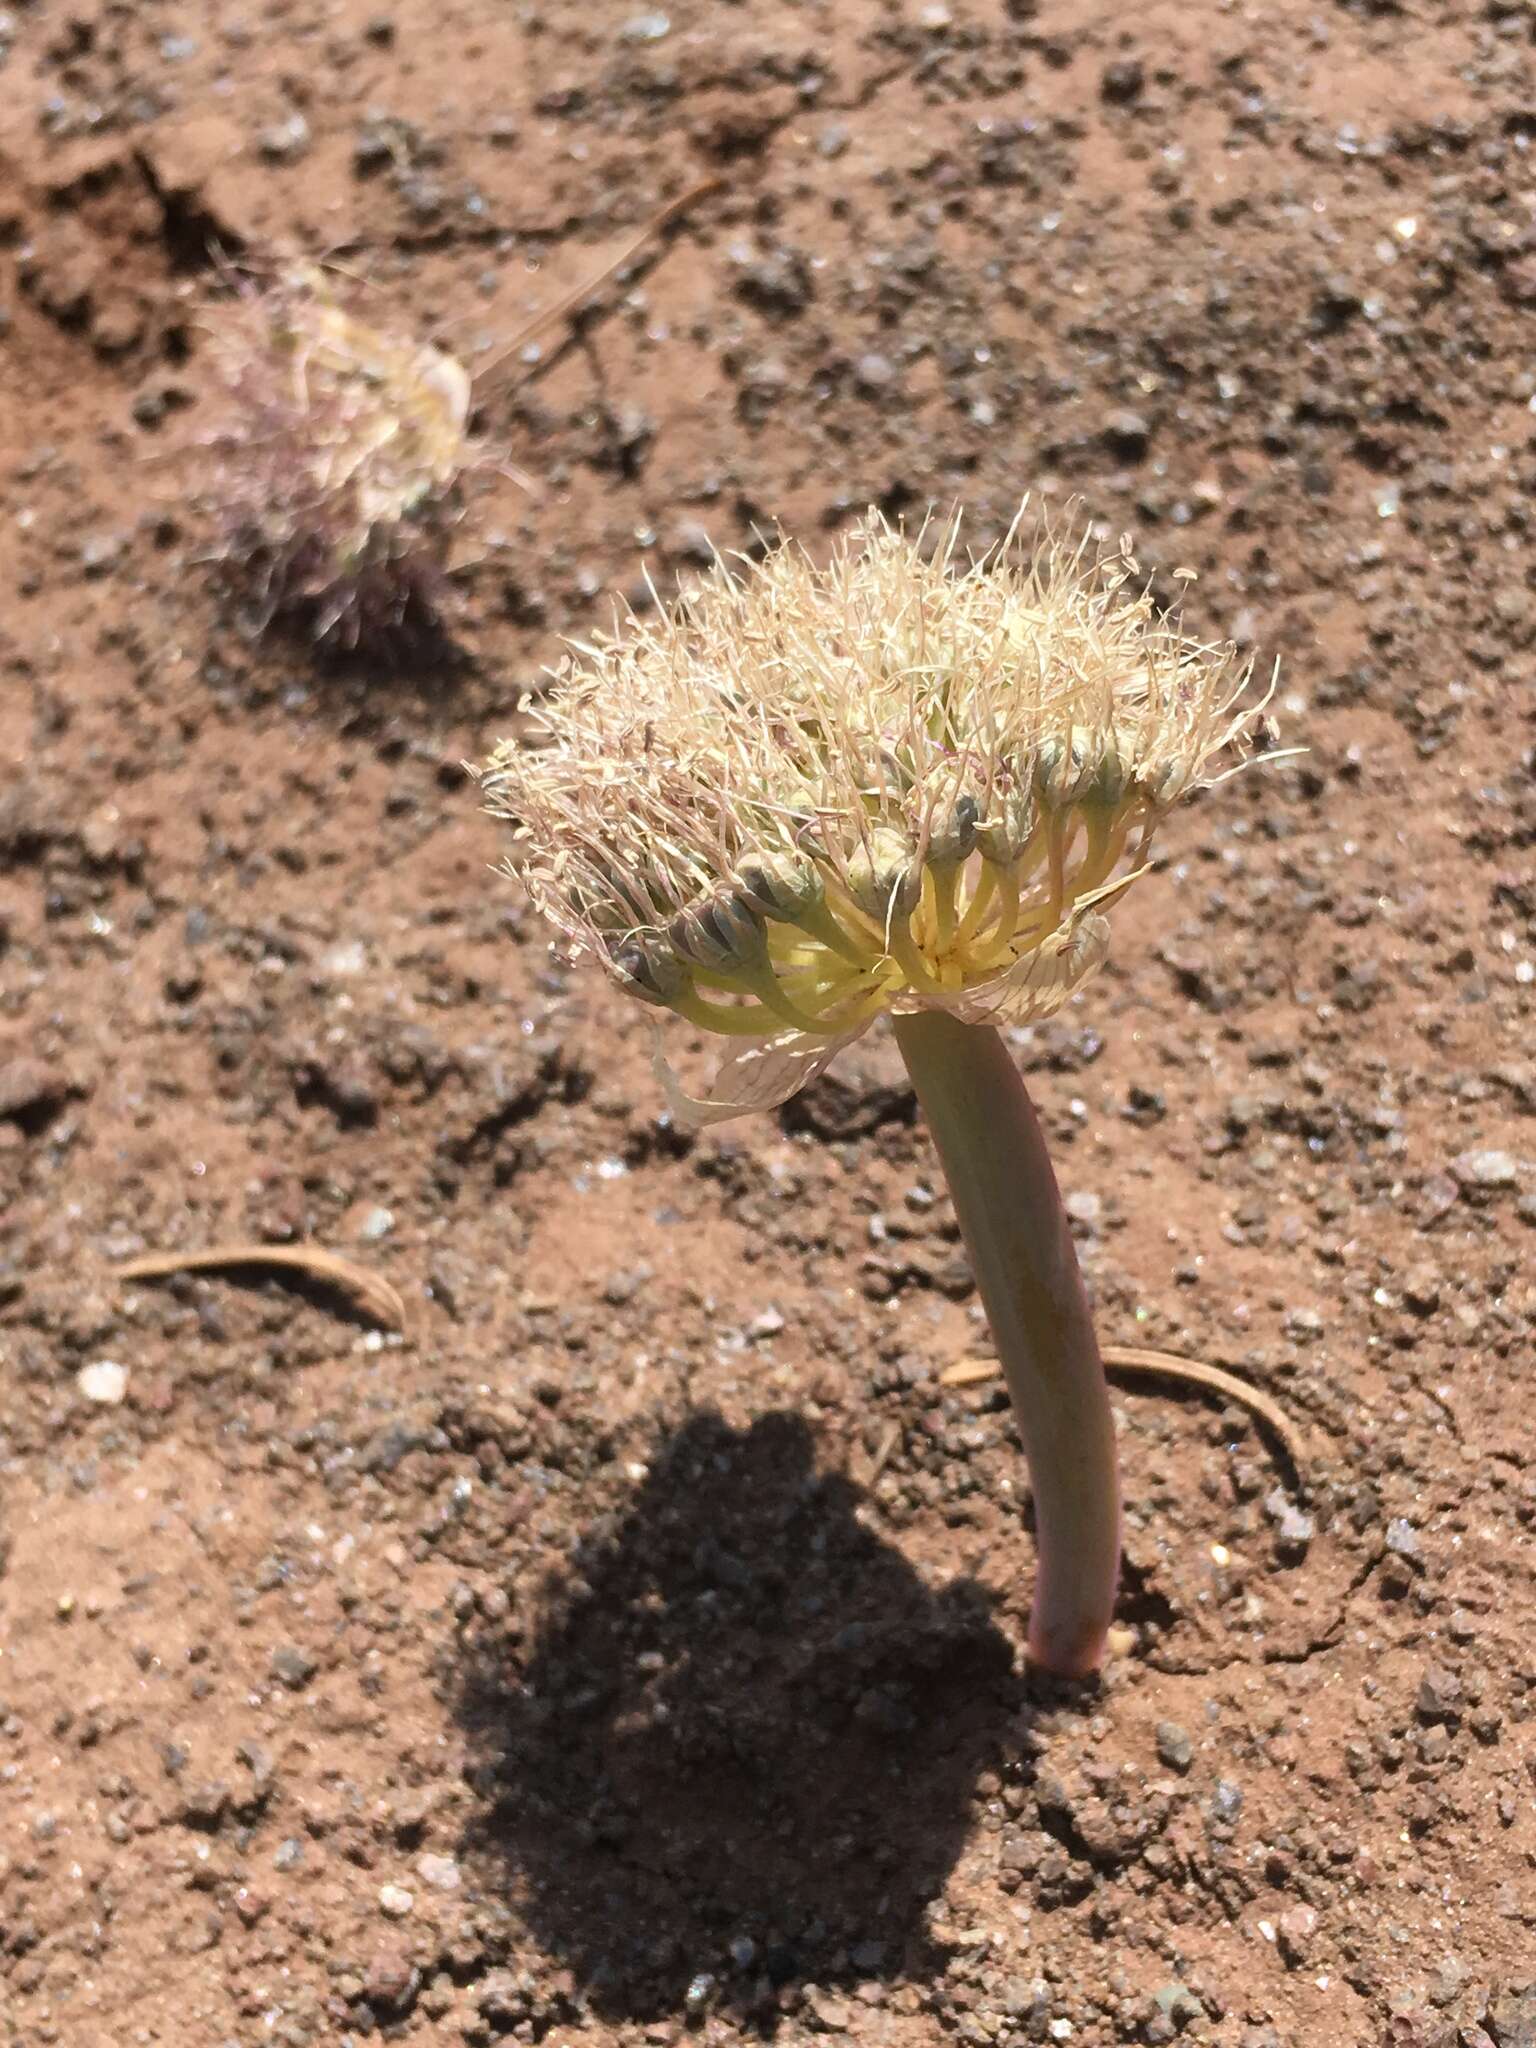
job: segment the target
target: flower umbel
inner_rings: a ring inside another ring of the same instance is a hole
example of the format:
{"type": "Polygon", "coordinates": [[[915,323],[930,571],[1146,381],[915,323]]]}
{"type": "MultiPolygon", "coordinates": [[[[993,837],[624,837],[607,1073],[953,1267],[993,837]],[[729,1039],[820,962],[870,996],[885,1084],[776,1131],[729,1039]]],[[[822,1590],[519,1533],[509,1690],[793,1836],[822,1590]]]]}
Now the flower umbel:
{"type": "Polygon", "coordinates": [[[1110,932],[1103,912],[1144,866],[1156,830],[1171,806],[1243,756],[1263,703],[1249,700],[1250,669],[1229,646],[1195,642],[1151,601],[1129,556],[1046,540],[1022,561],[1016,534],[978,561],[958,559],[958,522],[914,540],[872,514],[821,570],[788,544],[756,564],[718,567],[669,612],[578,650],[561,668],[534,745],[502,744],[483,776],[490,809],[516,826],[510,863],[544,913],[634,996],[739,1042],[702,1101],[686,1097],[666,1070],[674,1111],[694,1125],[783,1101],[882,1013],[947,1012],[963,1023],[1025,1023],[1055,1011],[1104,959],[1110,932]]]}
{"type": "Polygon", "coordinates": [[[262,289],[238,291],[209,319],[213,354],[235,410],[212,444],[221,461],[211,490],[227,529],[219,557],[241,576],[261,627],[285,609],[303,608],[319,639],[354,645],[402,627],[412,609],[431,615],[455,515],[454,488],[474,453],[466,431],[472,388],[464,366],[442,350],[371,326],[342,306],[324,270],[302,263],[287,266],[262,289]]]}

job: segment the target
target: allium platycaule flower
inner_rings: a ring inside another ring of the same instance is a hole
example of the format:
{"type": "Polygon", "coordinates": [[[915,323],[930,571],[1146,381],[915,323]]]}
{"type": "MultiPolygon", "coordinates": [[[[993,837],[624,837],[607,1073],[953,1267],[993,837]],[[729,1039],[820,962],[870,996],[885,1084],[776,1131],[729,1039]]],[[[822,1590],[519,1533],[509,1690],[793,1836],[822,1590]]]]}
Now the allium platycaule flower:
{"type": "Polygon", "coordinates": [[[372,325],[345,308],[322,268],[295,262],[258,290],[244,289],[222,304],[209,321],[212,355],[232,400],[233,416],[212,442],[221,464],[211,493],[227,527],[219,558],[239,574],[253,598],[258,624],[295,605],[309,610],[317,638],[351,645],[401,627],[412,607],[433,609],[454,516],[453,490],[474,453],[467,434],[472,382],[457,359],[435,347],[372,325]]]}
{"type": "Polygon", "coordinates": [[[787,545],[757,564],[718,568],[670,610],[574,652],[559,673],[532,744],[503,744],[483,775],[490,808],[515,826],[510,865],[554,924],[633,996],[731,1044],[708,1092],[690,1097],[661,1063],[674,1113],[693,1126],[782,1101],[884,1014],[890,1017],[941,1155],[1007,1377],[1031,1470],[1040,1562],[1029,1647],[1036,1662],[1063,1675],[1086,1673],[1101,1659],[1118,1577],[1119,1511],[1111,1412],[1077,1263],[1035,1114],[996,1027],[1034,1022],[1061,1007],[1105,958],[1111,905],[1145,866],[1156,830],[1177,801],[1242,761],[1261,710],[1233,648],[1196,643],[1152,602],[1127,555],[1009,539],[980,561],[960,561],[957,524],[913,540],[873,516],[821,569],[787,545]]]}

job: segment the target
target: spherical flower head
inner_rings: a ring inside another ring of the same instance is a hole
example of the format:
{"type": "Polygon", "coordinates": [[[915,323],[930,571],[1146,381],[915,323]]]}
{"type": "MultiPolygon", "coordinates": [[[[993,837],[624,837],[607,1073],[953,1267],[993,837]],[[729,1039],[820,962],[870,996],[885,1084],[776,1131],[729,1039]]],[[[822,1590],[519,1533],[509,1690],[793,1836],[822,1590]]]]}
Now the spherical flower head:
{"type": "Polygon", "coordinates": [[[1105,911],[1144,868],[1155,830],[1174,803],[1243,760],[1263,705],[1233,647],[1199,644],[1151,600],[1129,556],[1011,535],[985,557],[961,560],[957,520],[913,539],[872,513],[821,569],[790,544],[754,563],[720,565],[669,610],[574,651],[559,671],[533,744],[503,743],[483,773],[489,808],[515,827],[509,866],[552,922],[633,996],[736,1043],[705,1097],[688,1097],[662,1062],[673,1112],[693,1126],[784,1100],[883,1013],[940,1008],[967,1022],[1029,1023],[1057,1010],[1103,961],[1110,936],[1105,911]]]}
{"type": "Polygon", "coordinates": [[[313,265],[293,263],[258,290],[238,291],[209,318],[213,358],[232,401],[233,413],[213,444],[221,459],[212,492],[228,530],[221,557],[255,589],[262,624],[277,611],[302,605],[313,616],[317,637],[351,643],[401,625],[413,603],[431,608],[455,484],[472,456],[467,427],[471,398],[470,376],[456,359],[439,349],[370,325],[342,306],[325,272],[313,265]]]}

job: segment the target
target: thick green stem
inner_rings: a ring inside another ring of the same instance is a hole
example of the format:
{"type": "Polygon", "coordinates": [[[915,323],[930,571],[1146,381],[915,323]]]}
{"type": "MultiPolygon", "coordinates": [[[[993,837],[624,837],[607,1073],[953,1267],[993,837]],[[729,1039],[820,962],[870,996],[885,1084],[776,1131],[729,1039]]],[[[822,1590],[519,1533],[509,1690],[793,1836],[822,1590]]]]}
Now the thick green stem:
{"type": "Polygon", "coordinates": [[[1030,1472],[1037,1534],[1038,1576],[1029,1632],[1029,1655],[1040,1667],[1063,1676],[1085,1676],[1101,1662],[1120,1571],[1120,1505],[1114,1431],[1108,1392],[1075,1249],[1040,1125],[1015,1062],[994,1028],[965,1025],[940,1012],[895,1017],[896,1034],[948,1179],[957,1215],[1009,1388],[1030,1472]]]}

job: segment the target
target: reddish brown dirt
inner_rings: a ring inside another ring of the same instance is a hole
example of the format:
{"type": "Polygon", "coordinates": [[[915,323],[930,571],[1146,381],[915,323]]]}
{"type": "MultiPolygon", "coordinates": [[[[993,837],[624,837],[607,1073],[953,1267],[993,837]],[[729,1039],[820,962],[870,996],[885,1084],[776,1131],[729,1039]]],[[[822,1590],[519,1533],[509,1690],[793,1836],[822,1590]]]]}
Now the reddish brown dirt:
{"type": "Polygon", "coordinates": [[[1532,1440],[1536,903],[1533,30],[1523,6],[977,0],[663,1],[344,0],[22,5],[0,12],[0,435],[7,597],[0,619],[0,1472],[0,2031],[15,2045],[541,2041],[1124,2042],[1503,2048],[1536,2040],[1536,1454],[1532,1440]],[[1081,499],[1159,573],[1197,569],[1188,617],[1281,656],[1284,733],[1308,755],[1222,787],[1168,832],[1165,863],[1122,909],[1114,963],[1063,1021],[1020,1045],[1055,1140],[1107,1336],[1219,1360],[1282,1397],[1313,1441],[1304,1519],[1245,1417],[1144,1385],[1123,1391],[1129,1646],[1089,1695],[1047,1697],[1019,1673],[1031,1555],[1014,1434],[997,1387],[937,1384],[982,1338],[929,1154],[888,1047],[874,1043],[787,1111],[688,1146],[658,1124],[647,1017],[549,960],[461,772],[600,599],[777,520],[815,544],[860,509],[967,500],[985,537],[1028,489],[1081,499]],[[469,506],[451,661],[322,667],[299,640],[244,644],[206,582],[184,455],[212,418],[196,312],[211,236],[340,252],[386,318],[477,357],[610,256],[651,209],[712,169],[727,183],[517,389],[488,381],[481,430],[541,491],[495,485],[469,506]],[[404,1341],[260,1275],[121,1286],[115,1259],[247,1236],[328,1244],[387,1274],[411,1305],[404,1341]],[[76,1375],[109,1360],[128,1372],[120,1406],[84,1400],[76,1375]]]}

